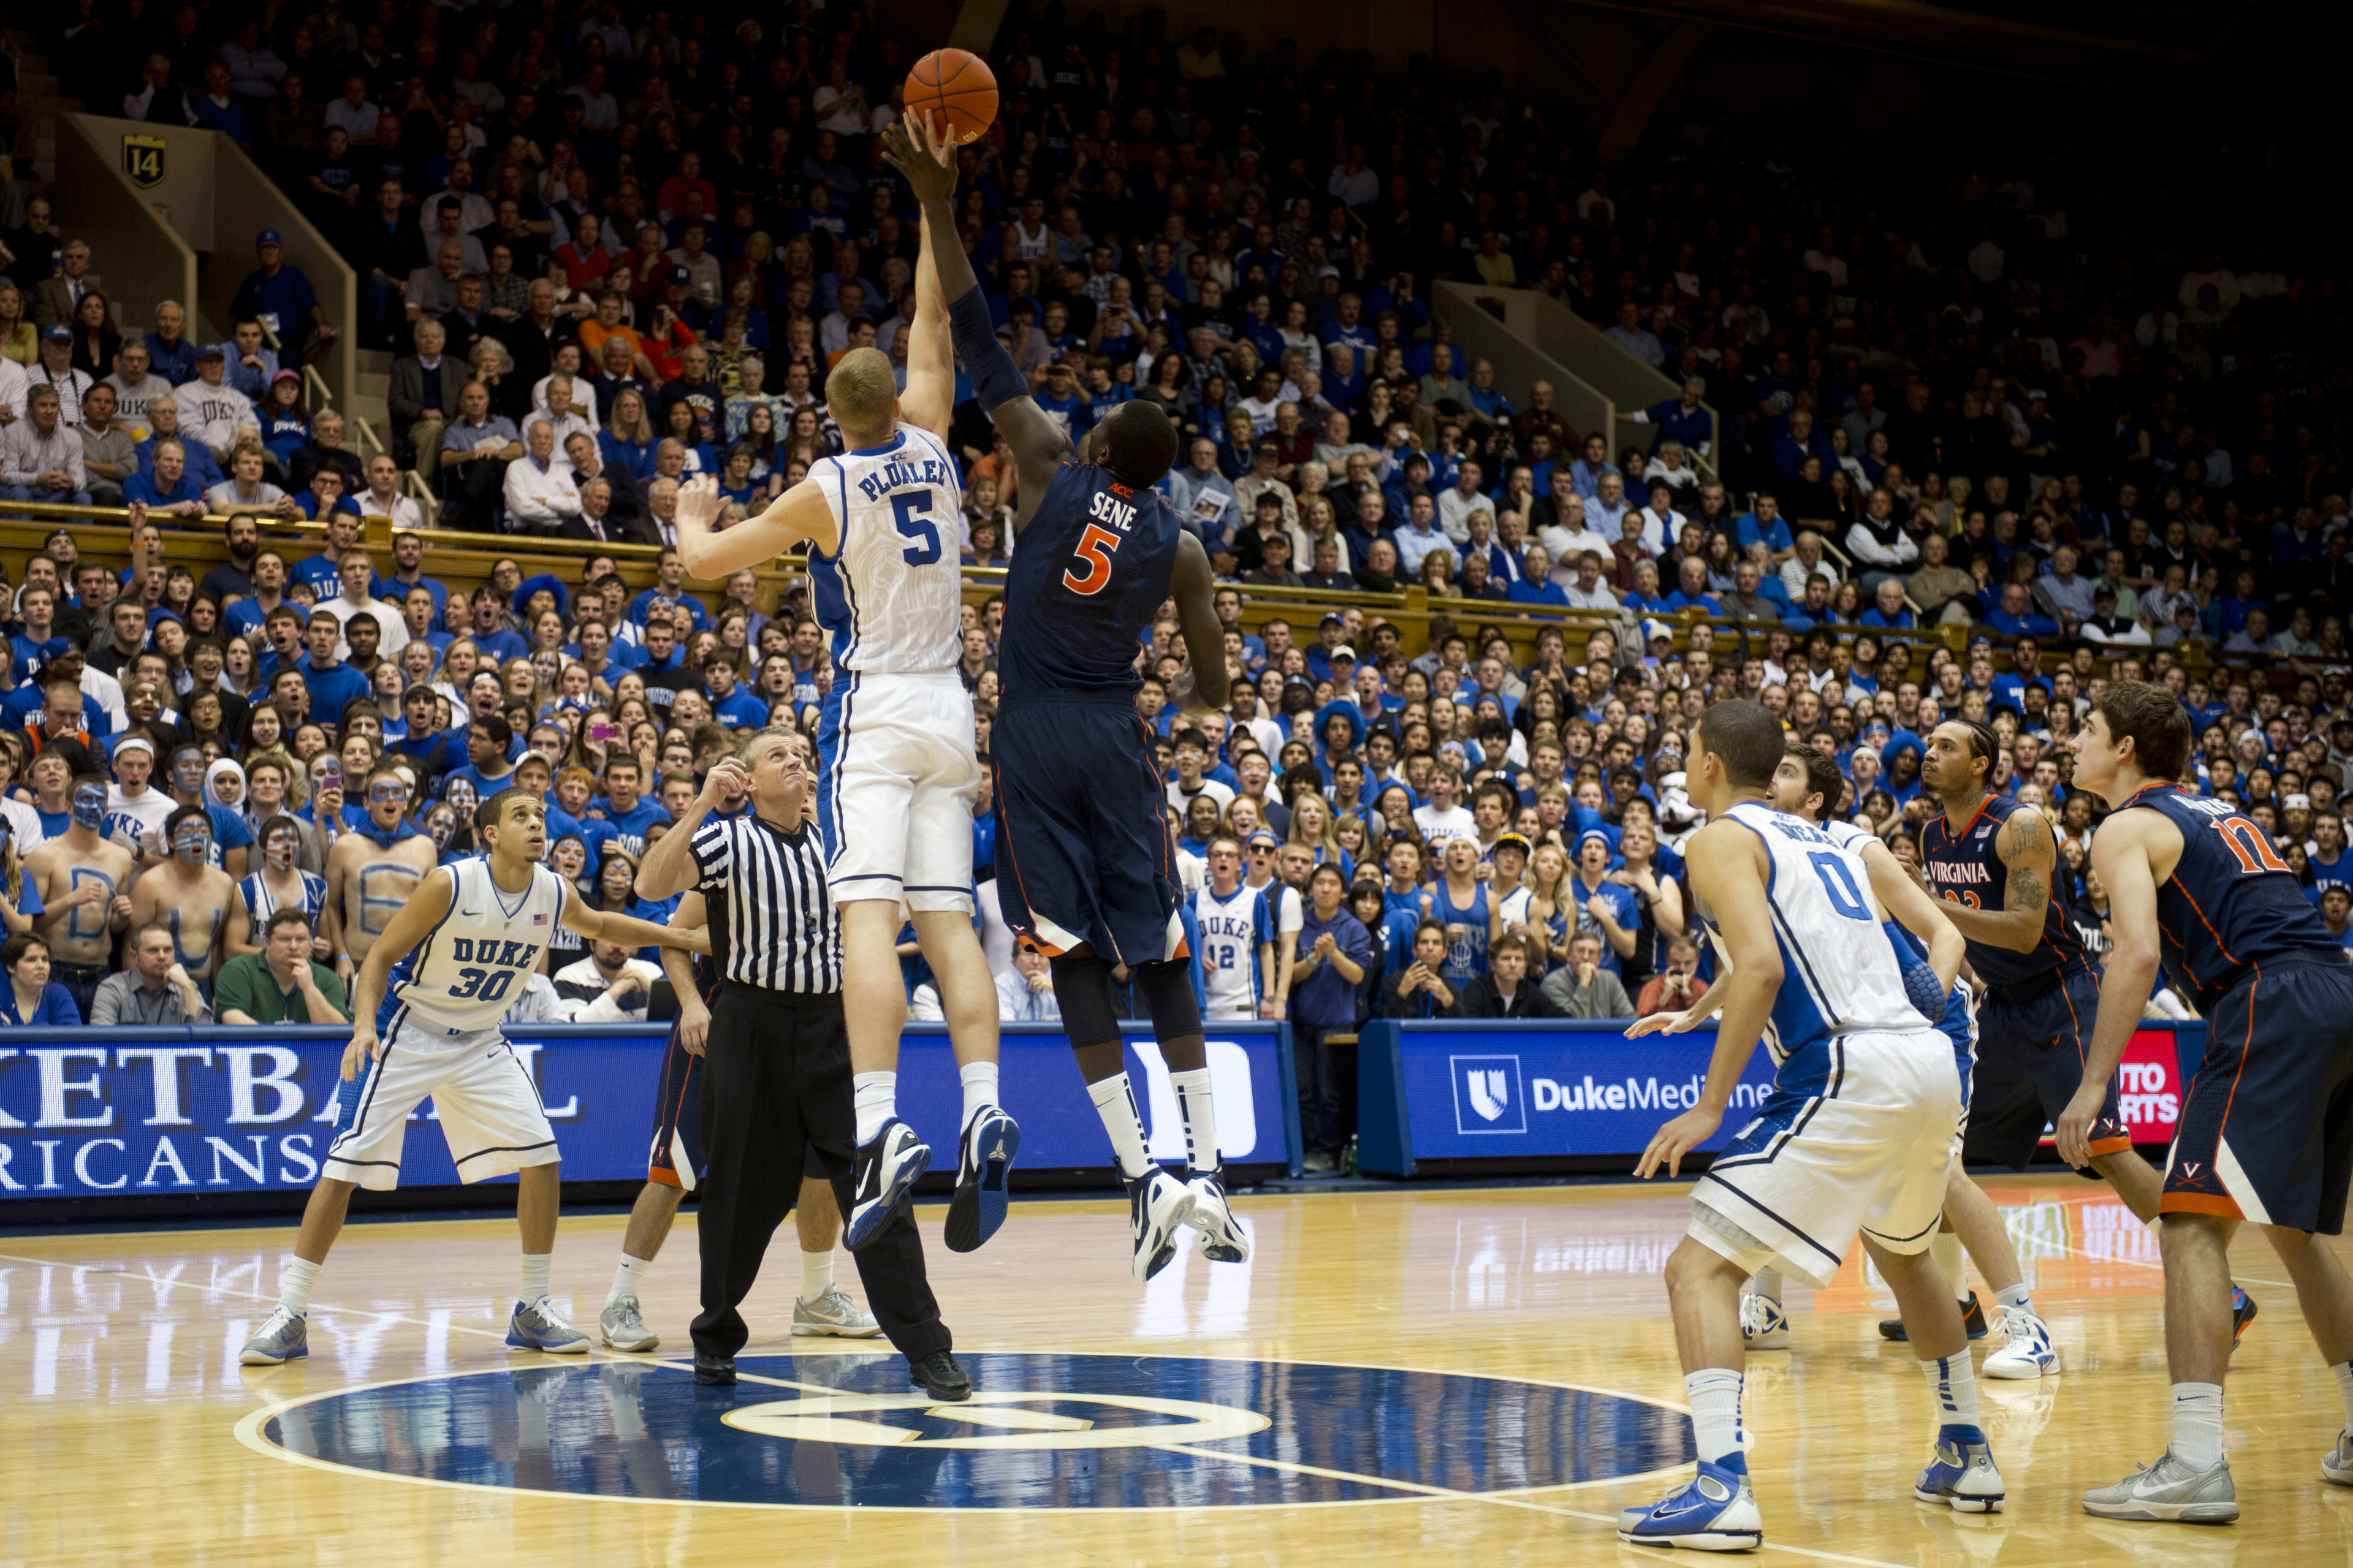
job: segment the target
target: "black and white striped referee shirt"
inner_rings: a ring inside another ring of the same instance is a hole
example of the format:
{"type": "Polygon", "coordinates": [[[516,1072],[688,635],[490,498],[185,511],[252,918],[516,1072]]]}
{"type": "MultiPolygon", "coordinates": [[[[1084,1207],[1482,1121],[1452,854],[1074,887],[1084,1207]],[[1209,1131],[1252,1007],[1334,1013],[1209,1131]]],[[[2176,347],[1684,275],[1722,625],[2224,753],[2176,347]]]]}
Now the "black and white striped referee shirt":
{"type": "Polygon", "coordinates": [[[836,993],[842,988],[842,973],[838,919],[826,879],[821,843],[814,825],[805,822],[790,835],[747,811],[735,818],[709,818],[697,828],[691,845],[700,872],[697,887],[712,903],[713,937],[724,950],[713,952],[723,980],[777,991],[810,994],[836,993]]]}

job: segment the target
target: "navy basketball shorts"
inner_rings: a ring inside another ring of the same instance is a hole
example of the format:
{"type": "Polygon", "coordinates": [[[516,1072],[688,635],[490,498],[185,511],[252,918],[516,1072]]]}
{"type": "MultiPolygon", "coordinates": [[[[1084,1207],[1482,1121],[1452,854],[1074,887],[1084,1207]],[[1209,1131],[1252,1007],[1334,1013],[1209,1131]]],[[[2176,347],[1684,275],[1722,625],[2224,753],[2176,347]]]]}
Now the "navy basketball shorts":
{"type": "MultiPolygon", "coordinates": [[[[675,1024],[666,1043],[656,1095],[648,1160],[648,1181],[691,1193],[697,1190],[705,1162],[701,1115],[701,1058],[683,1048],[675,1024]]],[[[827,1176],[812,1143],[805,1153],[804,1174],[824,1182],[827,1176]]]]}
{"type": "Polygon", "coordinates": [[[1108,962],[1131,965],[1176,958],[1186,951],[1177,908],[1182,895],[1166,820],[1166,793],[1155,763],[1150,733],[1124,693],[1008,693],[992,731],[998,893],[1004,919],[1018,937],[1051,956],[1086,945],[1108,962]]]}
{"type": "MultiPolygon", "coordinates": [[[[1989,1106],[2000,1104],[2019,1083],[2031,1085],[2047,1122],[2055,1122],[2081,1087],[2085,1057],[2098,1011],[2098,977],[2085,970],[2038,995],[2010,1002],[1989,991],[1978,1016],[1978,1036],[1973,1098],[1989,1106]]],[[[2112,1076],[2090,1140],[2090,1153],[2098,1156],[2130,1151],[2133,1142],[2122,1118],[2116,1082],[2112,1076]]],[[[2021,1119],[1989,1153],[2020,1172],[2028,1168],[2040,1144],[2042,1128],[2021,1119]]]]}
{"type": "Polygon", "coordinates": [[[2187,1091],[2160,1199],[2159,1212],[2205,1214],[2333,1236],[2341,1233],[2353,1167],[2353,965],[2331,955],[2267,963],[2227,994],[2210,1012],[2205,1052],[2187,1091]]]}

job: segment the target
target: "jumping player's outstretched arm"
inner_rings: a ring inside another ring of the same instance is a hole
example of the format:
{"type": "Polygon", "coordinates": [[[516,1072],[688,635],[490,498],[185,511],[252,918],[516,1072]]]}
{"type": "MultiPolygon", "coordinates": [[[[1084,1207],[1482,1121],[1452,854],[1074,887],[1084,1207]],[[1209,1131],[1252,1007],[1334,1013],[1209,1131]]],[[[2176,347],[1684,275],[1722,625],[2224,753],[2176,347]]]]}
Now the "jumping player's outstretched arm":
{"type": "Polygon", "coordinates": [[[1695,893],[1714,914],[1731,960],[1731,973],[1712,985],[1705,1000],[1714,1004],[1724,991],[1716,1045],[1697,1105],[1663,1125],[1651,1140],[1635,1170],[1644,1179],[1662,1166],[1678,1175],[1681,1158],[1715,1132],[1734,1089],[1767,1023],[1785,972],[1766,890],[1770,869],[1765,848],[1754,834],[1735,821],[1722,819],[1702,829],[1686,850],[1686,863],[1695,893]]]}
{"type": "Polygon", "coordinates": [[[910,110],[903,121],[882,133],[886,157],[907,180],[921,206],[923,247],[918,278],[930,271],[945,304],[954,343],[974,382],[976,395],[1016,458],[1018,478],[1015,533],[1022,532],[1071,445],[1066,431],[1036,405],[1028,383],[998,340],[978,282],[963,247],[951,205],[955,181],[952,148],[927,119],[910,110]]]}
{"type": "MultiPolygon", "coordinates": [[[[905,384],[900,399],[901,418],[945,439],[953,418],[955,378],[953,342],[945,300],[936,268],[923,265],[920,254],[913,279],[915,314],[905,329],[909,336],[905,384]]],[[[961,239],[952,222],[944,229],[935,229],[930,209],[923,209],[919,219],[923,252],[931,252],[943,241],[962,255],[961,239]]]]}
{"type": "Polygon", "coordinates": [[[1203,546],[1191,531],[1179,531],[1170,585],[1189,660],[1177,677],[1173,698],[1183,713],[1198,716],[1225,708],[1229,697],[1229,674],[1225,662],[1224,631],[1214,607],[1215,576],[1203,546]]]}
{"type": "Polygon", "coordinates": [[[2002,825],[1995,839],[1996,853],[2007,869],[2004,905],[2000,910],[1973,909],[1947,899],[1943,910],[1966,939],[2020,952],[2031,952],[2042,942],[2056,860],[2056,845],[2048,822],[2040,811],[2021,809],[2013,813],[2002,825]]]}
{"type": "Polygon", "coordinates": [[[2080,1169],[2090,1164],[2089,1139],[2122,1058],[2137,1026],[2161,963],[2156,864],[2178,861],[2181,848],[2179,829],[2158,812],[2147,810],[2114,811],[2093,838],[2092,864],[2108,895],[2115,944],[2102,973],[2095,1025],[2084,1055],[2083,1083],[2054,1125],[2061,1157],[2080,1169]]]}
{"type": "Polygon", "coordinates": [[[804,542],[830,555],[839,545],[838,525],[818,479],[806,479],[789,489],[762,512],[719,532],[714,525],[726,502],[718,493],[715,476],[706,475],[681,486],[675,517],[680,552],[691,576],[705,581],[723,578],[737,571],[765,564],[804,542]]]}

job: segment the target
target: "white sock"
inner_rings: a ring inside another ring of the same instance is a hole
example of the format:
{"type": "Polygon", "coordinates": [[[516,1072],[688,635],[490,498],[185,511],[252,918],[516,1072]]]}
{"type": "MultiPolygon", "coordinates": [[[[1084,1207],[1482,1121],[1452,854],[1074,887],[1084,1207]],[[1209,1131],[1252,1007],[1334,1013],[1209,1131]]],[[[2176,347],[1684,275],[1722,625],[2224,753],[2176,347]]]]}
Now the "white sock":
{"type": "Polygon", "coordinates": [[[2173,1387],[2172,1453],[2195,1470],[2208,1470],[2223,1458],[2222,1385],[2204,1383],[2175,1383],[2173,1387]]]}
{"type": "Polygon", "coordinates": [[[1957,1233],[1939,1232],[1933,1239],[1928,1249],[1930,1257],[1943,1275],[1953,1296],[1966,1304],[1972,1294],[1968,1287],[1963,1247],[1957,1233]]]}
{"type": "Polygon", "coordinates": [[[621,1299],[637,1297],[639,1279],[650,1265],[650,1261],[623,1254],[605,1301],[605,1307],[609,1308],[621,1299]]]}
{"type": "Polygon", "coordinates": [[[834,1277],[834,1251],[828,1248],[822,1251],[803,1250],[800,1255],[802,1281],[798,1298],[805,1302],[814,1302],[821,1298],[832,1288],[834,1277]]]}
{"type": "Polygon", "coordinates": [[[873,1141],[880,1133],[885,1122],[895,1115],[895,1071],[858,1073],[853,1076],[853,1099],[856,1121],[854,1139],[861,1146],[873,1141]]]}
{"type": "Polygon", "coordinates": [[[550,1293],[552,1264],[552,1253],[526,1254],[522,1256],[521,1300],[527,1306],[536,1303],[550,1293]]]}
{"type": "Polygon", "coordinates": [[[1919,1364],[1929,1384],[1938,1408],[1940,1426],[1978,1426],[1978,1415],[1973,1367],[1966,1348],[1951,1357],[1922,1359],[1919,1364]]]}
{"type": "Polygon", "coordinates": [[[2346,1429],[2353,1432],[2353,1362],[2335,1363],[2332,1369],[2343,1400],[2346,1415],[2346,1429]]]}
{"type": "Polygon", "coordinates": [[[995,1062],[975,1062],[962,1066],[959,1070],[963,1091],[963,1110],[960,1129],[968,1128],[982,1110],[997,1105],[1000,1067],[995,1062]]]}
{"type": "Polygon", "coordinates": [[[311,1291],[320,1274],[323,1264],[293,1258],[287,1262],[281,1276],[281,1292],[279,1304],[290,1313],[299,1316],[306,1314],[311,1291]]]}
{"type": "Polygon", "coordinates": [[[1209,1068],[1205,1068],[1168,1075],[1178,1099],[1187,1141],[1188,1167],[1195,1172],[1216,1173],[1220,1166],[1209,1068]]]}
{"type": "Polygon", "coordinates": [[[1699,1458],[1711,1463],[1722,1463],[1727,1456],[1740,1455],[1740,1408],[1744,1374],[1734,1370],[1711,1368],[1686,1373],[1684,1379],[1699,1458]]]}
{"type": "Polygon", "coordinates": [[[1778,1268],[1768,1267],[1758,1270],[1754,1277],[1752,1283],[1752,1293],[1779,1305],[1782,1300],[1782,1274],[1778,1268]]]}
{"type": "Polygon", "coordinates": [[[2000,1289],[1995,1292],[1996,1300],[2007,1313],[2013,1311],[2031,1315],[2033,1310],[2029,1291],[2022,1283],[2000,1289]]]}
{"type": "Polygon", "coordinates": [[[1129,1180],[1143,1175],[1150,1167],[1143,1126],[1128,1074],[1124,1071],[1089,1085],[1088,1090],[1112,1142],[1122,1175],[1129,1180]]]}

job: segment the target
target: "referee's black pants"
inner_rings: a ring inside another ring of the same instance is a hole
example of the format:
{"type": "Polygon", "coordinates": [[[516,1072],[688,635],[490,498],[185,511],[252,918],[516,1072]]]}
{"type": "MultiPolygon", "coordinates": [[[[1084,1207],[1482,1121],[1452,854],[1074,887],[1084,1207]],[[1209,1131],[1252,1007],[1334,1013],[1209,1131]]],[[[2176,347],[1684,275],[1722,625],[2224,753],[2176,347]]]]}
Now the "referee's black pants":
{"type": "MultiPolygon", "coordinates": [[[[697,1352],[733,1358],[749,1338],[739,1307],[754,1284],[771,1238],[797,1201],[807,1152],[813,1150],[829,1179],[844,1216],[853,1211],[854,1118],[850,1066],[841,996],[776,992],[729,983],[721,991],[708,1035],[700,1093],[706,1160],[698,1224],[703,1305],[691,1330],[697,1352]]],[[[903,1206],[870,1245],[853,1254],[867,1302],[892,1343],[912,1362],[952,1345],[927,1279],[919,1232],[903,1206]]]]}

